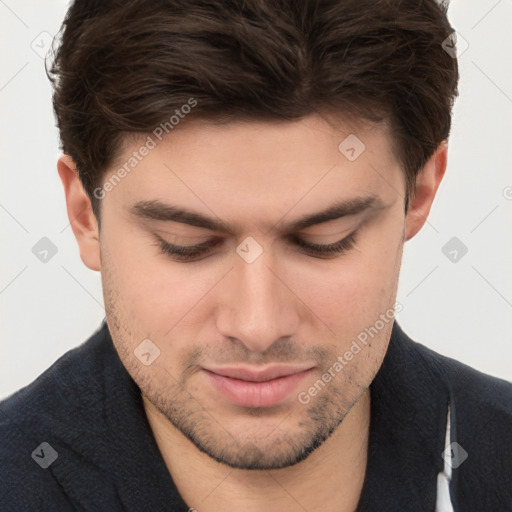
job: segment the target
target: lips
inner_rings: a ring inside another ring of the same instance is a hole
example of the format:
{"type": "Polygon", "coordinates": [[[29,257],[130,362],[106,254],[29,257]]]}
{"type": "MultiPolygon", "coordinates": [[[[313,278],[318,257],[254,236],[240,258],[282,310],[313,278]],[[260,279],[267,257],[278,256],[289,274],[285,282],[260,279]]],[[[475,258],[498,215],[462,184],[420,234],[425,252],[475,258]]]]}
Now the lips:
{"type": "Polygon", "coordinates": [[[283,401],[312,371],[312,365],[306,366],[273,366],[257,369],[246,367],[209,367],[202,370],[205,376],[217,391],[234,404],[245,407],[272,407],[283,401]]]}

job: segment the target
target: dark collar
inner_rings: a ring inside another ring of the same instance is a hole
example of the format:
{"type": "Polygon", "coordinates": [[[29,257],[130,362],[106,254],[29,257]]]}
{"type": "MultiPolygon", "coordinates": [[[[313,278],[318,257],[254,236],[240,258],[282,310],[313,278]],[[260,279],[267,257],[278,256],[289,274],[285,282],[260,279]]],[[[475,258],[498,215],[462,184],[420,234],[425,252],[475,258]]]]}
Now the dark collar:
{"type": "MultiPolygon", "coordinates": [[[[106,503],[122,503],[125,511],[130,512],[170,510],[187,512],[188,508],[177,492],[153,436],[143,408],[140,390],[123,366],[114,347],[106,321],[85,346],[93,359],[88,363],[91,374],[86,377],[81,375],[92,386],[90,408],[91,421],[87,421],[88,411],[83,410],[82,423],[70,442],[73,452],[57,459],[60,463],[50,467],[62,487],[87,510],[103,510],[106,503]],[[96,489],[102,493],[95,496],[96,489]]],[[[69,432],[64,435],[69,439],[69,432]]]]}
{"type": "Polygon", "coordinates": [[[443,468],[442,453],[444,449],[449,391],[449,384],[427,348],[409,339],[395,320],[388,349],[382,365],[370,387],[371,399],[371,412],[368,463],[364,485],[357,512],[435,511],[437,475],[443,468]]]}

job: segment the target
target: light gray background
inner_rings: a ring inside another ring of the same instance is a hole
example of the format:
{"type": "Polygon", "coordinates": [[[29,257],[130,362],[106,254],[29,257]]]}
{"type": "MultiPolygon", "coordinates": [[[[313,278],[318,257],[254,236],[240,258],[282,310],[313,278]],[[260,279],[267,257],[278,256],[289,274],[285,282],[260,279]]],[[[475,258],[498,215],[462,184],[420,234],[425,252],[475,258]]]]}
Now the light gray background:
{"type": "MultiPolygon", "coordinates": [[[[461,82],[450,143],[448,172],[440,188],[427,224],[416,238],[406,244],[398,298],[404,309],[397,317],[404,330],[413,338],[439,352],[464,362],[480,370],[512,381],[512,151],[512,55],[512,0],[454,0],[450,8],[450,21],[469,46],[460,57],[461,82]],[[468,247],[468,253],[454,263],[443,254],[442,248],[454,236],[468,247]]],[[[1,250],[0,297],[0,399],[30,382],[67,350],[85,341],[99,325],[104,316],[100,276],[83,265],[67,218],[63,191],[56,169],[58,139],[51,108],[51,89],[44,72],[43,56],[47,48],[49,35],[58,31],[68,3],[62,0],[0,0],[0,33],[2,50],[0,68],[1,153],[0,222],[1,250]],[[56,255],[43,264],[32,252],[32,247],[43,237],[48,237],[58,248],[56,255]]]]}

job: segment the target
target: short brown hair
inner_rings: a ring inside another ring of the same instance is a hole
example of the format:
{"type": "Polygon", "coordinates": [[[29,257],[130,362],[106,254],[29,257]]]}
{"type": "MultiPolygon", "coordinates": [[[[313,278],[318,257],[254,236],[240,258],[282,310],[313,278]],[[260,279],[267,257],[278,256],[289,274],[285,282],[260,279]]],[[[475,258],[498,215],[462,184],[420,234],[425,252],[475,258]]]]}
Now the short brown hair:
{"type": "Polygon", "coordinates": [[[93,191],[100,185],[106,171],[118,155],[128,132],[150,133],[193,97],[196,105],[187,117],[206,117],[221,120],[296,120],[313,113],[333,112],[375,122],[386,121],[391,130],[395,155],[404,169],[407,197],[406,206],[414,187],[416,176],[437,147],[449,135],[453,102],[457,92],[458,73],[457,60],[444,51],[442,43],[454,32],[447,19],[445,5],[434,0],[75,0],[69,8],[60,31],[60,39],[48,75],[54,88],[53,105],[61,140],[61,149],[73,159],[99,221],[99,202],[93,191]]]}

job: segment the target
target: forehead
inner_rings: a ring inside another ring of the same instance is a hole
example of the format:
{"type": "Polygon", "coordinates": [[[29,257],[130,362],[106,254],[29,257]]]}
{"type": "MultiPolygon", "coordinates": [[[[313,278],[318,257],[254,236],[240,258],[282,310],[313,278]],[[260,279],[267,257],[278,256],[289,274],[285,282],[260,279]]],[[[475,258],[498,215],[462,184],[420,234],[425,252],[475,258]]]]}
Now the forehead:
{"type": "Polygon", "coordinates": [[[298,213],[318,208],[319,204],[371,194],[379,196],[386,200],[397,194],[403,180],[402,172],[392,152],[391,141],[385,126],[340,121],[334,125],[317,115],[291,122],[239,121],[221,124],[203,120],[193,120],[182,124],[160,138],[151,133],[127,138],[120,156],[104,176],[105,181],[123,167],[129,171],[108,197],[128,209],[135,201],[148,200],[171,201],[176,205],[224,218],[236,215],[253,219],[284,214],[296,208],[298,213]]]}
{"type": "MultiPolygon", "coordinates": [[[[151,145],[149,157],[157,155],[161,159],[168,158],[191,162],[205,156],[212,162],[243,162],[252,163],[261,172],[265,171],[254,158],[260,156],[268,164],[271,159],[277,167],[287,162],[298,163],[302,159],[321,162],[330,157],[335,161],[343,154],[350,161],[355,161],[354,155],[342,151],[352,145],[357,151],[355,157],[363,153],[379,153],[379,157],[389,159],[392,155],[392,146],[387,123],[383,122],[378,124],[331,115],[330,116],[314,114],[298,120],[288,121],[238,120],[224,123],[200,118],[185,119],[177,125],[159,125],[151,134],[125,133],[120,153],[111,167],[121,166],[137,149],[151,145]],[[347,144],[340,146],[347,138],[356,144],[347,144]]],[[[225,167],[226,173],[233,169],[233,164],[225,167]]]]}

